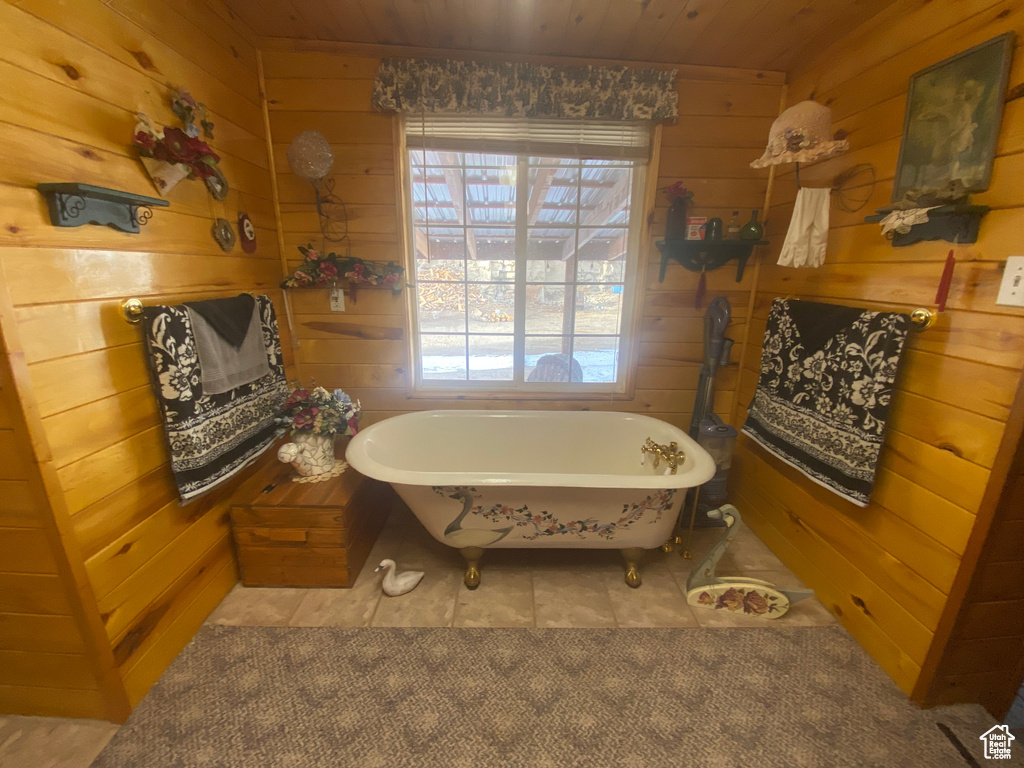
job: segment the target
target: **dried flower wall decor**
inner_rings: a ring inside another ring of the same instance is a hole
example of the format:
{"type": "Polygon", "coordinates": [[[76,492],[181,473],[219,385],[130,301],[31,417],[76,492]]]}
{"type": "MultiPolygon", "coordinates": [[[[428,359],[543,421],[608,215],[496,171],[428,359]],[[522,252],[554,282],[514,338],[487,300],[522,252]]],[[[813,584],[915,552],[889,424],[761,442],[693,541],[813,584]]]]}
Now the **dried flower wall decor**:
{"type": "Polygon", "coordinates": [[[218,166],[220,158],[203,138],[212,140],[214,124],[209,120],[205,104],[196,101],[185,89],[178,89],[171,95],[171,108],[183,123],[182,128],[155,125],[146,114],[138,114],[133,141],[147,172],[161,195],[165,195],[184,178],[202,179],[213,197],[218,200],[225,200],[230,186],[218,166]]]}
{"type": "Polygon", "coordinates": [[[368,261],[349,256],[340,256],[334,252],[323,255],[311,245],[298,247],[304,258],[303,264],[281,283],[281,288],[317,288],[334,286],[341,280],[348,281],[350,296],[354,302],[357,287],[390,287],[394,294],[401,292],[404,268],[392,262],[387,263],[368,261]]]}

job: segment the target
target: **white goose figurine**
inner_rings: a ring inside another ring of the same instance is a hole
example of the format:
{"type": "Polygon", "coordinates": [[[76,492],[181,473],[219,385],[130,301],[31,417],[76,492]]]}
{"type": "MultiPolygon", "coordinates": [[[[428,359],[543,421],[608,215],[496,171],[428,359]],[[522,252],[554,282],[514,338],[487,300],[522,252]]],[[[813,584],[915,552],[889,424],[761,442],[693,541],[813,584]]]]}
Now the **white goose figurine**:
{"type": "Polygon", "coordinates": [[[396,574],[396,563],[390,559],[384,559],[375,570],[375,572],[385,571],[383,579],[383,592],[389,596],[401,596],[411,591],[421,582],[425,572],[411,571],[396,574]]]}

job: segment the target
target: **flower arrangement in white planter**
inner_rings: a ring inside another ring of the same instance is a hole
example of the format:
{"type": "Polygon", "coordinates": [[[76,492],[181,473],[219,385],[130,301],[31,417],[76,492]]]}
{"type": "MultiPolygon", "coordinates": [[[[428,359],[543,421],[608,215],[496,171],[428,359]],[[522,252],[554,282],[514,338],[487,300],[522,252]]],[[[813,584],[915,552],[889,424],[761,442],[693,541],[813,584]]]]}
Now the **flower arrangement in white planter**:
{"type": "Polygon", "coordinates": [[[351,399],[346,393],[339,389],[330,392],[323,387],[307,388],[297,387],[281,407],[285,416],[291,423],[292,442],[280,447],[278,454],[279,460],[292,464],[300,476],[310,476],[331,472],[335,466],[335,454],[334,445],[337,435],[353,436],[358,432],[358,422],[361,411],[360,403],[351,399]]]}

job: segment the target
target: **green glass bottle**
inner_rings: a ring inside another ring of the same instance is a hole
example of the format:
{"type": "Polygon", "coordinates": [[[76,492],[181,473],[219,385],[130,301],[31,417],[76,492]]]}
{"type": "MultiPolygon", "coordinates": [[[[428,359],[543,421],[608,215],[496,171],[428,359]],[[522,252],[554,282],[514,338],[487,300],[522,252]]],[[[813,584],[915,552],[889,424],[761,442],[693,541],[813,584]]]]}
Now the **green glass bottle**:
{"type": "Polygon", "coordinates": [[[750,220],[739,230],[739,238],[746,240],[760,240],[763,235],[763,227],[758,220],[758,211],[754,208],[750,220]]]}

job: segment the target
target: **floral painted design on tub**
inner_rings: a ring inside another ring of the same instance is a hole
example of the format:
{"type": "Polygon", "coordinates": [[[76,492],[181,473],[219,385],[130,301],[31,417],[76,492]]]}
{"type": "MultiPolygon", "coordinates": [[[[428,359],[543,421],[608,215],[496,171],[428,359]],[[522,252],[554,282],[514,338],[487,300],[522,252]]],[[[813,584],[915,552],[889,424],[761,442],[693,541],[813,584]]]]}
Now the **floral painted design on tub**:
{"type": "MultiPolygon", "coordinates": [[[[647,497],[641,502],[623,505],[619,518],[611,522],[601,523],[595,518],[565,522],[559,521],[551,511],[531,511],[527,504],[517,508],[503,504],[495,504],[488,507],[470,502],[480,497],[478,490],[472,487],[432,486],[432,490],[439,495],[465,501],[469,514],[479,516],[492,523],[514,523],[513,528],[525,528],[533,530],[523,531],[523,539],[534,540],[542,537],[569,534],[595,534],[610,541],[617,532],[632,526],[643,518],[650,523],[657,523],[666,511],[671,508],[676,489],[661,489],[647,497]]],[[[466,516],[466,508],[449,527],[449,531],[466,516]]],[[[510,529],[503,529],[507,533],[510,529]]]]}

